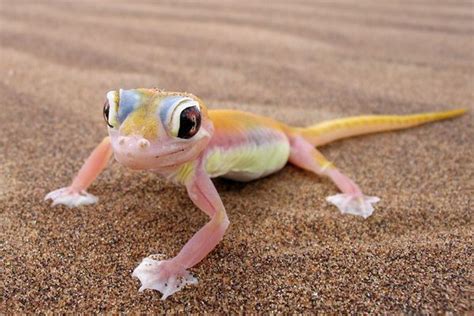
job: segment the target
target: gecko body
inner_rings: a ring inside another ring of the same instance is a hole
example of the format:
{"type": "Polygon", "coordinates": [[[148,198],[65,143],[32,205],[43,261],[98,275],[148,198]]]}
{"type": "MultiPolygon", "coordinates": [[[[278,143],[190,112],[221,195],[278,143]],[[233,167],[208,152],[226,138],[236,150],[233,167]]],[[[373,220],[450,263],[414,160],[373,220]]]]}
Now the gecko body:
{"type": "Polygon", "coordinates": [[[342,193],[327,197],[328,202],[333,203],[341,212],[367,217],[373,213],[373,204],[379,201],[378,197],[364,195],[356,183],[340,171],[314,147],[343,138],[376,132],[400,129],[461,115],[465,111],[461,110],[400,116],[362,116],[328,121],[304,128],[292,127],[267,117],[234,110],[208,110],[204,102],[192,94],[171,92],[154,89],[133,89],[108,92],[104,108],[104,114],[109,134],[93,151],[69,186],[50,192],[45,199],[53,199],[53,205],[63,204],[71,207],[96,203],[98,198],[85,191],[106,166],[112,154],[119,163],[136,170],[150,170],[185,186],[188,194],[195,205],[209,216],[209,222],[192,237],[175,257],[166,259],[153,255],[144,259],[132,274],[142,282],[140,290],[153,289],[161,291],[163,300],[187,284],[194,284],[198,281],[187,271],[210,253],[223,237],[229,223],[225,208],[211,180],[215,177],[223,177],[239,181],[250,181],[266,176],[281,169],[289,162],[304,169],[330,178],[342,193]]]}
{"type": "Polygon", "coordinates": [[[254,180],[278,171],[286,165],[290,154],[290,145],[282,124],[267,118],[258,116],[243,112],[230,110],[210,110],[209,116],[214,125],[215,132],[203,155],[206,172],[212,177],[220,176],[237,181],[247,181],[254,180]]]}

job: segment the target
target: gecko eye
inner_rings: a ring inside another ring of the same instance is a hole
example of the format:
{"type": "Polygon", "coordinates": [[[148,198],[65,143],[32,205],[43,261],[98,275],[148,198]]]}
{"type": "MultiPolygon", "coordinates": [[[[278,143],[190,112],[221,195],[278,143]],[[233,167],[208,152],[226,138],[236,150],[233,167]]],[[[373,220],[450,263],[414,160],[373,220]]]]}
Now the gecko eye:
{"type": "Polygon", "coordinates": [[[201,123],[201,114],[199,104],[193,100],[189,99],[184,99],[179,102],[175,105],[173,110],[168,121],[168,129],[171,135],[171,136],[183,139],[189,139],[198,133],[201,123]]]}
{"type": "Polygon", "coordinates": [[[106,100],[103,107],[103,116],[106,123],[109,127],[114,128],[120,125],[117,119],[117,115],[119,104],[119,93],[116,91],[111,91],[107,93],[106,100]]]}
{"type": "Polygon", "coordinates": [[[192,106],[185,109],[181,111],[179,121],[179,127],[177,137],[179,138],[188,139],[194,136],[199,130],[201,123],[201,115],[199,110],[197,106],[192,106]]]}
{"type": "Polygon", "coordinates": [[[110,107],[109,102],[107,99],[104,104],[103,111],[103,116],[105,121],[108,126],[113,128],[113,124],[112,126],[109,122],[109,117],[110,107]]]}

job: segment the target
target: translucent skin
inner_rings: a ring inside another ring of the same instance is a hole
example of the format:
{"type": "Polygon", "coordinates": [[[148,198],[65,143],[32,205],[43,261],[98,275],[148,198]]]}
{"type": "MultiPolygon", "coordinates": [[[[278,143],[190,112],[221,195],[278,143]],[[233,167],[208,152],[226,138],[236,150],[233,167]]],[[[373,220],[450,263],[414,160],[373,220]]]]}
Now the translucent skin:
{"type": "Polygon", "coordinates": [[[337,206],[341,212],[359,215],[366,218],[374,212],[372,204],[378,201],[377,197],[365,196],[355,182],[343,174],[313,146],[346,137],[380,131],[398,129],[456,116],[462,114],[463,110],[408,116],[366,116],[326,122],[307,128],[293,128],[269,118],[239,111],[225,110],[208,111],[204,103],[192,94],[167,92],[154,89],[136,89],[130,90],[111,91],[106,95],[111,109],[108,114],[109,134],[95,149],[80,170],[70,186],[49,193],[45,199],[53,199],[53,205],[62,204],[73,207],[97,202],[97,198],[85,191],[106,166],[113,151],[116,161],[135,170],[150,170],[185,186],[189,196],[196,206],[209,216],[209,221],[189,240],[175,257],[165,260],[155,255],[145,258],[132,274],[142,282],[140,290],[153,289],[161,291],[163,300],[187,284],[194,284],[198,282],[187,270],[201,261],[214,249],[223,237],[229,223],[226,210],[210,178],[220,176],[242,181],[257,179],[279,170],[288,162],[312,172],[329,177],[342,193],[326,198],[330,202],[337,206]],[[198,107],[201,115],[201,125],[197,133],[188,139],[177,138],[176,130],[180,127],[179,111],[189,106],[198,107]]]}

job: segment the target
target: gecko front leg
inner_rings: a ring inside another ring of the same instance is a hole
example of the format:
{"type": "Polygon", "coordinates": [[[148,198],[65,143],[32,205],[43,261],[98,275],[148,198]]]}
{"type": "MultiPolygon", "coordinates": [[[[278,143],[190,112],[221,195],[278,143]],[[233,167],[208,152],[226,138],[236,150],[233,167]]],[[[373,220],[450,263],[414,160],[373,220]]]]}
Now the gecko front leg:
{"type": "Polygon", "coordinates": [[[177,256],[171,259],[159,261],[153,256],[144,259],[134,271],[132,275],[138,278],[142,284],[140,291],[147,289],[154,289],[159,291],[163,294],[162,298],[163,300],[174,293],[178,291],[187,284],[196,284],[197,281],[186,269],[193,267],[209,254],[217,245],[221,241],[228,226],[229,222],[224,206],[211,180],[202,167],[197,167],[199,168],[186,186],[189,196],[196,206],[197,206],[210,217],[210,221],[203,227],[186,243],[177,256]]]}
{"type": "Polygon", "coordinates": [[[98,198],[86,191],[86,190],[95,179],[106,166],[112,154],[112,150],[110,142],[110,137],[106,136],[103,140],[92,152],[81,168],[70,186],[58,189],[51,192],[45,196],[45,200],[51,199],[53,201],[52,205],[62,204],[71,207],[76,207],[82,205],[93,204],[97,202],[98,198]]]}
{"type": "Polygon", "coordinates": [[[377,197],[373,196],[365,196],[355,182],[341,172],[316,149],[307,141],[300,137],[293,137],[291,140],[291,147],[290,162],[302,168],[318,174],[328,176],[341,191],[343,193],[330,196],[325,199],[336,206],[343,213],[347,213],[361,216],[365,218],[369,217],[373,212],[373,204],[381,200],[377,197]]]}

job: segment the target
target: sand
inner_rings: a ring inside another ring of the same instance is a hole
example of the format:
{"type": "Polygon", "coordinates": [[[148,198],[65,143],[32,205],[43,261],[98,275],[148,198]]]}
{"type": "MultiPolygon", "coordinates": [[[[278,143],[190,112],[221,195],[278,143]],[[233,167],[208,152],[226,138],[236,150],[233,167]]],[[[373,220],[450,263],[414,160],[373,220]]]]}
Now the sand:
{"type": "Polygon", "coordinates": [[[305,125],[327,119],[359,114],[408,113],[465,107],[474,109],[474,4],[467,1],[392,1],[384,5],[376,0],[323,2],[304,1],[256,3],[252,1],[168,2],[141,1],[135,3],[96,1],[66,2],[2,1],[0,5],[0,187],[1,293],[0,313],[62,311],[91,312],[249,312],[404,313],[465,312],[474,310],[472,298],[474,138],[473,112],[464,117],[409,130],[349,139],[322,147],[321,151],[361,185],[367,194],[381,196],[374,215],[367,220],[341,214],[324,199],[337,191],[331,182],[290,166],[265,179],[245,184],[222,180],[215,181],[231,220],[231,227],[218,248],[192,270],[200,281],[162,302],[157,291],[138,292],[139,283],[130,273],[143,257],[156,252],[172,256],[206,221],[206,216],[192,205],[184,189],[151,174],[130,171],[114,162],[88,190],[101,198],[99,204],[78,209],[51,207],[42,198],[50,190],[67,185],[85,158],[106,133],[101,111],[106,91],[119,88],[152,87],[193,92],[206,101],[210,108],[233,108],[268,115],[294,125],[305,125]]]}

